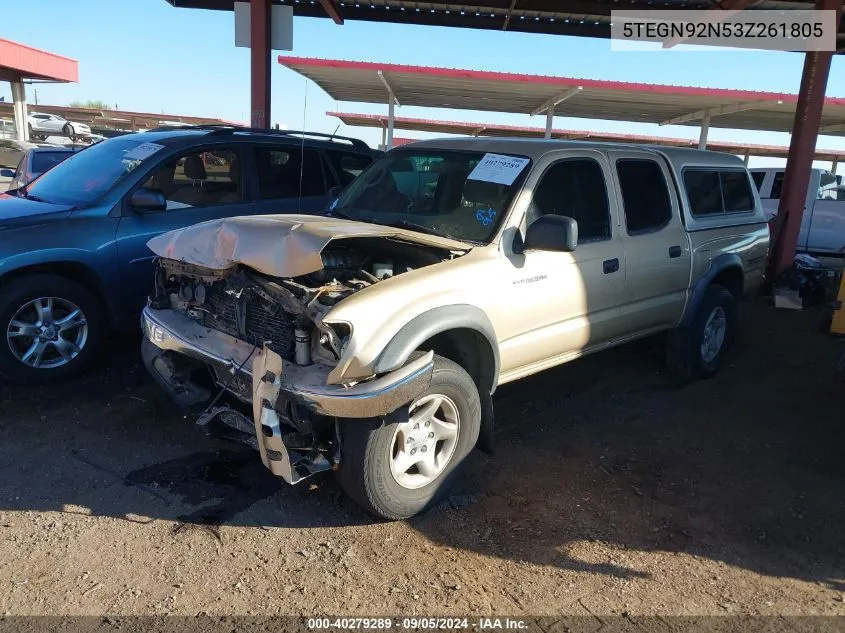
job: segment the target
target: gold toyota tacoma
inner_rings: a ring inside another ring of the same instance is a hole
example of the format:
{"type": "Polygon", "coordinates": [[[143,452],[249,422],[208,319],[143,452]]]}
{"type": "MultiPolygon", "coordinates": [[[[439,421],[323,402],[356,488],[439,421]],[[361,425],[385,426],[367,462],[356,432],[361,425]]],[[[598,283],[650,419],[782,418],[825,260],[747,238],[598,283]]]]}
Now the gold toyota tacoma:
{"type": "Polygon", "coordinates": [[[152,376],[183,406],[203,408],[199,423],[216,425],[254,446],[268,469],[292,484],[320,471],[334,470],[346,492],[371,511],[390,520],[409,517],[438,502],[473,447],[491,451],[494,424],[492,398],[496,387],[587,354],[659,332],[666,332],[669,368],[690,378],[709,378],[720,368],[735,331],[739,301],[761,284],[768,250],[769,229],[749,173],[737,156],[675,148],[532,140],[457,138],[419,142],[386,153],[349,185],[323,215],[278,215],[217,219],[156,237],[148,245],[159,258],[155,289],[143,314],[143,359],[152,376]]]}

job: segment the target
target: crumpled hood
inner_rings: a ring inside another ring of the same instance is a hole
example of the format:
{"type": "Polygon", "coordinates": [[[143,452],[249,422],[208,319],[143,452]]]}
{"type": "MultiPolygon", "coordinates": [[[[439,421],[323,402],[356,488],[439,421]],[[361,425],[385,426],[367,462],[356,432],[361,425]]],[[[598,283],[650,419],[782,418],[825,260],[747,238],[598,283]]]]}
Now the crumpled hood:
{"type": "Polygon", "coordinates": [[[380,225],[332,217],[291,214],[235,217],[209,221],[163,234],[150,240],[147,245],[154,253],[162,257],[219,270],[225,270],[237,264],[241,264],[268,275],[280,277],[294,277],[311,273],[323,269],[321,253],[328,243],[336,239],[374,237],[393,238],[453,250],[468,250],[472,245],[451,239],[380,225]]]}

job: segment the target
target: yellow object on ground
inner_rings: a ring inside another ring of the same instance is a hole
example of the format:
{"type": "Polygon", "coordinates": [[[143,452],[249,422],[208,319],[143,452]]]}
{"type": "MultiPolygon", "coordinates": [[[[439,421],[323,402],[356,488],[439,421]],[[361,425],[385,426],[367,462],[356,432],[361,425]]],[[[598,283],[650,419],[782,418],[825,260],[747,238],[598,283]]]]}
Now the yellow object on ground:
{"type": "Polygon", "coordinates": [[[833,318],[831,324],[831,333],[840,334],[845,335],[845,275],[843,275],[840,286],[837,299],[838,301],[838,309],[834,311],[833,318]]]}

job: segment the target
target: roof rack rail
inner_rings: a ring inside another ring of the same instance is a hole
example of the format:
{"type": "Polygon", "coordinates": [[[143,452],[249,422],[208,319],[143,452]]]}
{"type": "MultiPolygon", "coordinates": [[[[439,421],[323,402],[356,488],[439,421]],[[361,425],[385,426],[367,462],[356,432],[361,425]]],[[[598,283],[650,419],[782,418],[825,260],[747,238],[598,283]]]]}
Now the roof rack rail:
{"type": "Polygon", "coordinates": [[[238,126],[228,124],[219,123],[221,124],[212,124],[192,125],[190,124],[161,126],[148,130],[153,132],[179,130],[213,130],[234,128],[238,126]]]}
{"type": "Polygon", "coordinates": [[[360,149],[372,149],[363,141],[356,138],[332,134],[294,130],[288,130],[234,126],[214,126],[211,134],[251,133],[268,134],[268,135],[313,137],[319,139],[325,139],[331,141],[345,141],[360,149]]]}

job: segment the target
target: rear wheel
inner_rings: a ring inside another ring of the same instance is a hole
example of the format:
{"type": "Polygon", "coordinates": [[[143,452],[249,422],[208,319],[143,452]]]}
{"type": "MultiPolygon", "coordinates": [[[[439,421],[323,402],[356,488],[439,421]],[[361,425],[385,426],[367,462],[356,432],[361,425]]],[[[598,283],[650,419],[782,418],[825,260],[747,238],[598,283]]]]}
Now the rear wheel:
{"type": "Polygon", "coordinates": [[[0,373],[10,379],[29,382],[43,382],[76,374],[92,357],[102,337],[105,324],[102,309],[97,299],[83,286],[75,282],[55,275],[38,274],[19,278],[6,285],[0,293],[0,332],[3,336],[0,346],[0,373]]]}
{"type": "Polygon", "coordinates": [[[733,342],[738,313],[738,306],[735,298],[725,287],[713,284],[707,289],[692,323],[687,328],[679,328],[670,333],[667,345],[667,363],[671,371],[688,378],[697,379],[705,379],[714,376],[718,371],[728,350],[733,342]]]}
{"type": "Polygon", "coordinates": [[[405,411],[395,413],[383,419],[345,421],[342,430],[342,457],[338,478],[342,486],[351,497],[374,514],[393,520],[408,518],[432,506],[446,494],[460,465],[476,443],[480,428],[481,412],[479,395],[472,379],[458,364],[436,355],[430,388],[410,404],[405,411]]]}

